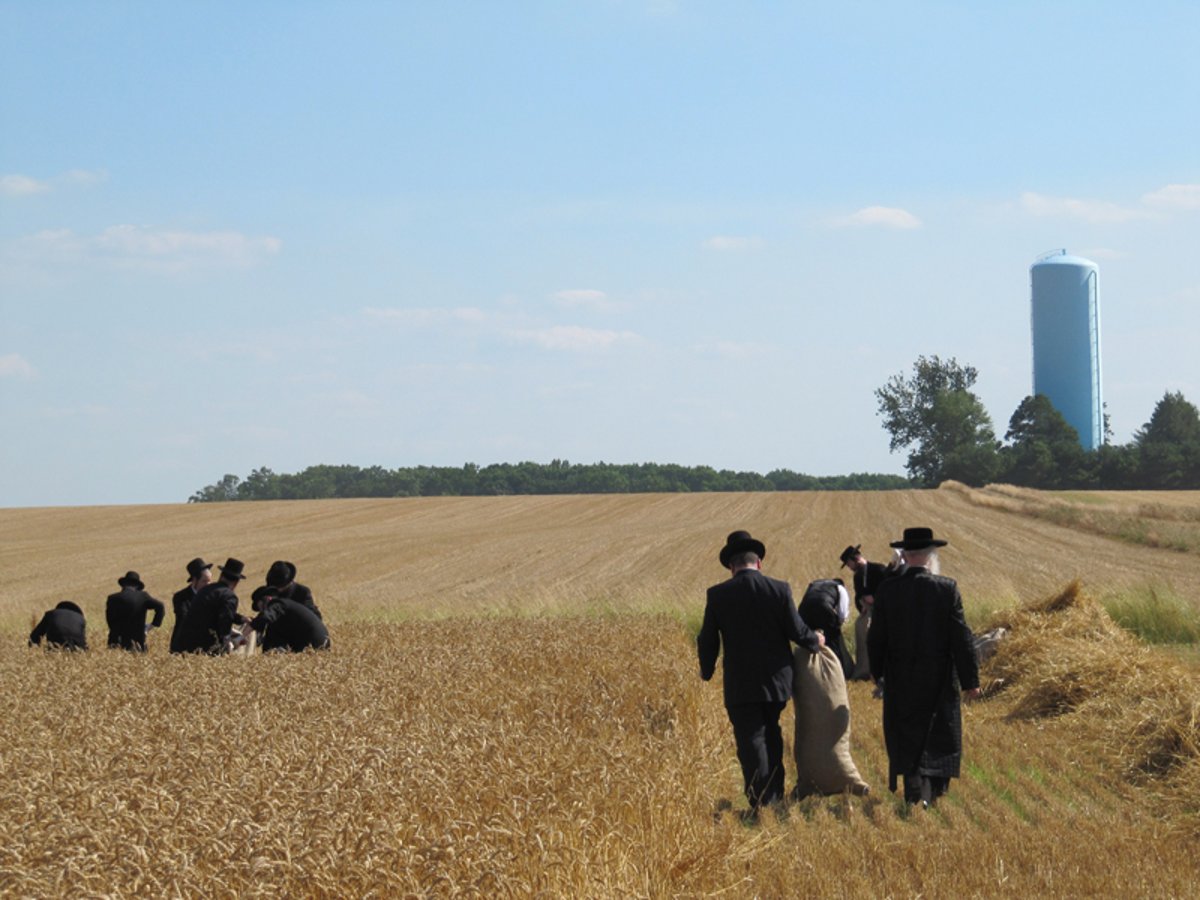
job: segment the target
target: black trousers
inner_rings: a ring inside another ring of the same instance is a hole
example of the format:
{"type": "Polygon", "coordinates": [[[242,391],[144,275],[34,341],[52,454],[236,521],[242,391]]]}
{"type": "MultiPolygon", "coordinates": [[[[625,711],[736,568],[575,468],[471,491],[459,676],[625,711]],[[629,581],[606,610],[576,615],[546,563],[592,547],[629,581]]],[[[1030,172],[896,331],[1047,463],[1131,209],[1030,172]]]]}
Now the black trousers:
{"type": "Polygon", "coordinates": [[[779,720],[787,702],[744,703],[727,707],[727,713],[733,728],[738,758],[742,768],[745,793],[752,809],[782,800],[784,796],[783,738],[779,720]]]}
{"type": "Polygon", "coordinates": [[[945,777],[927,776],[914,772],[903,776],[904,794],[907,803],[914,804],[923,802],[929,805],[935,804],[938,798],[947,792],[950,779],[945,777]]]}
{"type": "Polygon", "coordinates": [[[145,652],[146,648],[145,641],[145,631],[144,626],[139,631],[124,631],[110,630],[108,638],[108,647],[113,648],[119,648],[136,652],[145,652]]]}

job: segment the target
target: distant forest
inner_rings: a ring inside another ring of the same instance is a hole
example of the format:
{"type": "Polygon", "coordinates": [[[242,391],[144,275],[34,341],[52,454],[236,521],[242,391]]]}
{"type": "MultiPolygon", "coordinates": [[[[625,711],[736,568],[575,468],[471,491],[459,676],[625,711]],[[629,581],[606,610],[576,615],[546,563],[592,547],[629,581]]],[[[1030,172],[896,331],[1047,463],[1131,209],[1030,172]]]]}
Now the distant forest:
{"type": "Polygon", "coordinates": [[[904,489],[914,486],[905,476],[867,473],[838,476],[812,476],[781,469],[765,474],[666,464],[573,464],[561,459],[545,464],[531,462],[491,464],[482,468],[470,462],[461,467],[362,468],[350,465],[316,465],[293,474],[276,472],[264,467],[252,471],[244,480],[232,473],[192,494],[189,503],[253,500],[386,497],[644,493],[671,492],[852,490],[856,491],[904,489]]]}

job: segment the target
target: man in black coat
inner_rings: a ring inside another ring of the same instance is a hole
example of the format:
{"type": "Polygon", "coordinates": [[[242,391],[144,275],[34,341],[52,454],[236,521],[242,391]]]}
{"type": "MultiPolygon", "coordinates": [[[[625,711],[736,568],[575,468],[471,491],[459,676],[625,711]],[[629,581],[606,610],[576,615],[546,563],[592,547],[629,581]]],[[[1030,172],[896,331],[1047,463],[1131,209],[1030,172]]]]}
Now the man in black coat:
{"type": "MultiPolygon", "coordinates": [[[[276,561],[271,565],[266,577],[266,586],[276,589],[273,595],[291,600],[309,609],[318,619],[322,618],[320,611],[316,605],[311,591],[308,587],[294,581],[297,571],[295,564],[287,561],[276,561]]],[[[258,590],[252,597],[252,610],[259,611],[260,607],[254,597],[258,597],[258,590]]]]}
{"type": "Polygon", "coordinates": [[[214,654],[220,653],[228,641],[235,639],[232,634],[234,624],[244,624],[247,620],[237,612],[238,600],[235,590],[240,581],[246,577],[243,573],[244,565],[239,559],[229,558],[224,566],[220,566],[221,574],[219,580],[208,584],[197,593],[193,601],[187,605],[184,616],[177,624],[171,650],[176,653],[203,652],[214,654]]]}
{"type": "Polygon", "coordinates": [[[213,564],[207,563],[201,558],[197,557],[188,562],[186,569],[189,578],[187,586],[173,594],[172,603],[174,615],[174,624],[170,644],[170,652],[183,652],[183,632],[180,624],[186,619],[188,611],[200,593],[211,581],[211,571],[213,564]]]}
{"type": "Polygon", "coordinates": [[[797,608],[802,620],[810,629],[821,632],[825,640],[825,645],[832,650],[840,662],[845,680],[850,681],[854,665],[843,639],[842,626],[849,616],[849,596],[841,578],[815,580],[809,584],[797,608]]]}
{"type": "Polygon", "coordinates": [[[87,650],[85,618],[79,606],[70,601],[61,601],[55,608],[46,612],[38,624],[32,631],[29,638],[30,646],[39,645],[44,636],[48,647],[76,650],[87,650]]]}
{"type": "Polygon", "coordinates": [[[327,629],[320,617],[310,608],[294,600],[281,595],[278,588],[267,585],[256,590],[252,597],[253,607],[261,612],[250,622],[250,627],[262,635],[261,646],[264,652],[279,650],[302,652],[307,649],[329,649],[330,641],[327,629]]]}
{"type": "Polygon", "coordinates": [[[930,528],[907,528],[902,540],[890,545],[904,551],[907,567],[903,572],[882,582],[876,591],[874,618],[868,636],[872,676],[883,681],[883,726],[889,761],[889,788],[895,792],[898,775],[904,779],[905,801],[930,806],[949,788],[949,780],[960,775],[962,736],[960,694],[972,699],[979,696],[979,679],[972,634],[965,621],[962,601],[956,582],[937,574],[937,549],[948,542],[935,539],[930,528]]]}
{"type": "Polygon", "coordinates": [[[887,566],[867,561],[862,553],[859,545],[847,546],[840,557],[842,567],[849,567],[853,573],[852,585],[855,605],[859,615],[854,628],[857,660],[854,668],[847,679],[870,680],[870,668],[868,656],[868,633],[873,615],[874,594],[883,580],[891,574],[887,566]]]}
{"type": "Polygon", "coordinates": [[[723,644],[724,702],[733,729],[744,780],[744,788],[752,813],[784,798],[783,742],[779,719],[793,690],[793,642],[815,652],[825,643],[820,635],[810,630],[800,619],[788,582],[767,577],[760,570],[766,547],[744,530],[731,533],[719,555],[721,565],[731,571],[732,578],[708,589],[703,625],[696,641],[702,680],[711,680],[723,644]]]}
{"type": "Polygon", "coordinates": [[[106,604],[106,619],[109,629],[108,646],[145,653],[146,648],[145,639],[149,629],[161,627],[165,610],[162,603],[147,593],[138,573],[130,571],[117,581],[122,590],[108,596],[106,604]],[[155,613],[152,622],[147,627],[146,616],[151,609],[155,613]]]}

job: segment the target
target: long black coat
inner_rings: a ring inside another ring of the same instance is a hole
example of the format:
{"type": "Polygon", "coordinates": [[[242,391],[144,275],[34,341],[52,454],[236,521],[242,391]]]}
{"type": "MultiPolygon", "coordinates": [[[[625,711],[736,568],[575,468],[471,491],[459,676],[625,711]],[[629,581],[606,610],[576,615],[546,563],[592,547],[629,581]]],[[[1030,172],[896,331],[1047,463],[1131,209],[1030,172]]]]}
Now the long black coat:
{"type": "Polygon", "coordinates": [[[86,636],[86,622],[82,613],[59,606],[46,612],[38,624],[31,633],[29,639],[30,645],[39,645],[44,636],[49,646],[70,649],[87,649],[86,636]]]}
{"type": "Polygon", "coordinates": [[[184,632],[182,624],[187,617],[189,609],[198,596],[199,592],[194,591],[190,584],[172,596],[172,605],[174,616],[174,623],[170,643],[170,651],[174,653],[183,652],[183,636],[184,632]]]}
{"type": "Polygon", "coordinates": [[[261,646],[264,651],[285,650],[300,652],[308,648],[325,649],[330,645],[328,632],[320,617],[313,610],[298,602],[287,598],[276,597],[267,602],[261,612],[251,622],[251,627],[263,634],[261,646]]]}
{"type": "MultiPolygon", "coordinates": [[[[171,651],[176,653],[199,652],[217,652],[224,637],[230,633],[234,624],[246,621],[237,613],[238,597],[230,587],[221,582],[214,582],[204,587],[191,601],[186,603],[183,616],[177,620],[172,638],[171,651]]],[[[174,596],[180,597],[183,590],[174,596]]]]}
{"type": "Polygon", "coordinates": [[[145,650],[145,629],[147,613],[152,610],[154,614],[151,624],[156,628],[162,625],[165,609],[162,603],[144,591],[126,585],[120,592],[109,595],[106,604],[106,619],[109,629],[108,646],[131,650],[145,650]]]}
{"type": "Polygon", "coordinates": [[[697,647],[702,679],[711,680],[723,643],[724,649],[724,699],[726,707],[746,703],[785,702],[792,697],[793,666],[793,642],[815,652],[819,649],[818,637],[800,619],[788,582],[771,578],[754,569],[742,569],[728,580],[708,589],[703,624],[697,639],[697,647]]]}
{"type": "Polygon", "coordinates": [[[871,675],[884,681],[883,720],[891,790],[895,790],[897,776],[916,774],[948,778],[960,776],[962,740],[960,691],[978,687],[979,681],[972,634],[965,621],[962,601],[956,582],[921,568],[911,568],[882,582],[875,593],[874,616],[868,635],[871,675]]]}

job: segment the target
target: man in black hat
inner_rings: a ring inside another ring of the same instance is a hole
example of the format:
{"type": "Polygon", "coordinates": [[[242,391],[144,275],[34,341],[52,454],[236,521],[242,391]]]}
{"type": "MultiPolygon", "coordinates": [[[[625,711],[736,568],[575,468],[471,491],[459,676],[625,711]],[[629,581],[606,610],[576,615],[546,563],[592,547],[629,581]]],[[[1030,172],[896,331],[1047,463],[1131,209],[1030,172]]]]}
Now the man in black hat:
{"type": "Polygon", "coordinates": [[[262,634],[261,645],[264,652],[275,650],[302,652],[307,649],[328,649],[330,645],[328,632],[320,617],[313,610],[297,601],[283,596],[277,587],[269,585],[257,588],[252,596],[253,608],[261,612],[249,623],[251,628],[262,634]]]}
{"type": "MultiPolygon", "coordinates": [[[[269,569],[266,578],[266,586],[274,589],[273,596],[281,597],[295,602],[309,609],[319,619],[323,618],[315,603],[311,590],[306,586],[295,581],[297,570],[293,563],[286,561],[275,561],[269,569]]],[[[260,607],[254,598],[260,595],[256,590],[252,598],[252,610],[259,611],[260,607]]]]}
{"type": "Polygon", "coordinates": [[[708,589],[703,625],[696,641],[702,679],[711,680],[723,645],[724,701],[733,730],[751,813],[756,815],[761,807],[784,799],[783,741],[779,718],[793,690],[793,642],[815,653],[824,644],[823,637],[809,629],[799,617],[789,583],[765,576],[760,569],[766,547],[744,530],[731,533],[719,555],[720,564],[731,571],[731,578],[708,589]]]}
{"type": "Polygon", "coordinates": [[[891,543],[891,547],[903,550],[907,566],[901,573],[882,582],[876,591],[874,619],[868,634],[871,672],[877,681],[883,679],[883,725],[889,761],[889,789],[895,791],[898,777],[903,777],[905,801],[930,806],[948,790],[950,779],[960,776],[962,742],[960,693],[970,699],[979,697],[979,680],[971,630],[965,622],[962,600],[955,580],[938,575],[937,549],[948,542],[934,538],[930,528],[906,528],[902,540],[891,543]]]}
{"type": "Polygon", "coordinates": [[[47,611],[31,633],[29,639],[30,646],[40,645],[42,638],[46,639],[48,647],[72,650],[86,650],[86,623],[82,610],[73,602],[64,600],[58,603],[54,609],[47,611]]]}
{"type": "Polygon", "coordinates": [[[238,600],[235,589],[244,577],[244,564],[239,559],[229,558],[224,566],[219,566],[221,575],[218,581],[210,583],[202,588],[187,608],[185,615],[177,625],[178,641],[173,641],[172,652],[204,652],[212,654],[220,653],[228,641],[236,641],[240,634],[234,637],[232,633],[234,624],[244,624],[247,620],[237,612],[238,600]]]}
{"type": "Polygon", "coordinates": [[[211,582],[211,570],[214,564],[206,562],[198,556],[187,563],[188,584],[172,596],[174,623],[170,645],[171,652],[182,652],[182,639],[181,622],[186,618],[188,610],[195,601],[201,590],[211,582]]]}
{"type": "Polygon", "coordinates": [[[116,581],[122,590],[107,597],[106,608],[106,619],[109,629],[108,646],[145,653],[146,648],[145,639],[150,628],[161,627],[165,610],[164,605],[145,591],[138,572],[130,571],[116,581]],[[153,610],[154,617],[150,625],[145,624],[148,610],[153,610]]]}
{"type": "Polygon", "coordinates": [[[849,567],[853,573],[852,581],[855,606],[859,614],[854,630],[857,661],[849,678],[860,680],[871,680],[867,637],[873,614],[874,594],[880,583],[890,574],[887,566],[867,561],[860,549],[862,544],[847,546],[840,556],[841,567],[849,567]]]}

